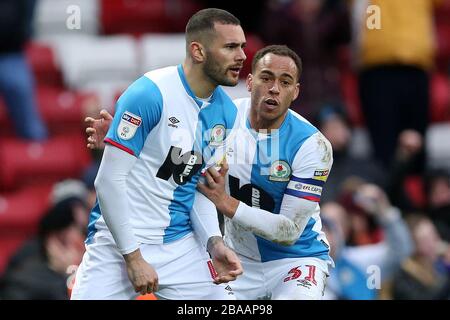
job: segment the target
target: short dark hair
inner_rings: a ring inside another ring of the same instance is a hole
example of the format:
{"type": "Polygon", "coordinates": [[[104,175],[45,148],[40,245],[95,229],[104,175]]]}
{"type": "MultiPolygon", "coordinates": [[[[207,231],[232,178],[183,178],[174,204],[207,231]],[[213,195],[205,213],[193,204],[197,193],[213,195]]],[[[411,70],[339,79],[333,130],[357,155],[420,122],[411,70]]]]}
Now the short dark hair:
{"type": "Polygon", "coordinates": [[[186,40],[187,44],[193,41],[198,40],[206,35],[210,34],[214,31],[214,27],[215,23],[230,25],[241,25],[240,20],[232,14],[227,11],[221,9],[213,8],[208,8],[199,11],[192,16],[189,20],[186,26],[186,40]]]}
{"type": "Polygon", "coordinates": [[[274,55],[290,57],[295,63],[297,68],[297,81],[299,81],[302,70],[302,61],[300,57],[291,49],[285,45],[269,45],[257,51],[253,58],[252,63],[252,72],[254,72],[256,67],[257,62],[261,59],[266,55],[270,53],[274,54],[274,55]]]}

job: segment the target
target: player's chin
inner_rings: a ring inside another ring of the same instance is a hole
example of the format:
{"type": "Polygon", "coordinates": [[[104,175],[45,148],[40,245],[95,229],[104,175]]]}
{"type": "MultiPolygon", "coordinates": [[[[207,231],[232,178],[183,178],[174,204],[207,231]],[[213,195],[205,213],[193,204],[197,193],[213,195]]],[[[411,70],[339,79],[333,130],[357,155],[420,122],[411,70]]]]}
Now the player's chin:
{"type": "Polygon", "coordinates": [[[239,72],[234,71],[230,70],[229,70],[226,77],[228,79],[226,80],[229,86],[234,86],[238,84],[239,80],[239,72]]]}

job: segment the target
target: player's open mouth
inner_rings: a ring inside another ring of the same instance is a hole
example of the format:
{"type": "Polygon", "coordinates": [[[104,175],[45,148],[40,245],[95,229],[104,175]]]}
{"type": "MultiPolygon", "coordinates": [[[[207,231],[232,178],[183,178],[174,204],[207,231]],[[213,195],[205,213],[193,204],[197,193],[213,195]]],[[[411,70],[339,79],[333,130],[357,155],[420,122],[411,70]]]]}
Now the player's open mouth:
{"type": "Polygon", "coordinates": [[[239,75],[241,68],[242,67],[231,67],[233,68],[229,68],[229,69],[233,75],[234,76],[239,76],[239,75]]]}
{"type": "Polygon", "coordinates": [[[264,100],[265,105],[270,109],[274,109],[278,107],[279,103],[277,100],[271,98],[267,98],[269,99],[264,100]]]}

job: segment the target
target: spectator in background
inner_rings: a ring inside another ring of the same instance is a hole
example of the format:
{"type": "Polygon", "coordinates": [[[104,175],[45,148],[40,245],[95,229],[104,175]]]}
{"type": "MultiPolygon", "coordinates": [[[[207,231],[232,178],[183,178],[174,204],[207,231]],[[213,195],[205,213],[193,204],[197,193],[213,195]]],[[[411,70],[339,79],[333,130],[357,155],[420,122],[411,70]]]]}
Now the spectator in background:
{"type": "Polygon", "coordinates": [[[39,224],[37,237],[29,241],[10,261],[5,274],[0,283],[0,298],[7,299],[30,299],[65,300],[69,299],[68,279],[71,266],[78,266],[84,252],[84,236],[76,219],[75,205],[78,200],[74,198],[67,198],[53,206],[42,219],[39,224]]]}
{"type": "Polygon", "coordinates": [[[413,171],[415,156],[423,149],[423,137],[416,130],[404,130],[400,135],[396,146],[394,158],[388,170],[384,169],[381,163],[372,157],[352,152],[351,147],[353,143],[352,136],[352,129],[343,108],[338,105],[329,104],[322,107],[316,118],[315,122],[318,128],[330,142],[333,148],[334,154],[334,159],[333,170],[330,175],[327,182],[327,187],[324,191],[322,197],[323,201],[335,201],[341,191],[344,181],[351,177],[358,177],[368,182],[381,186],[387,193],[392,204],[400,209],[410,211],[418,209],[414,203],[405,192],[404,185],[405,180],[409,174],[413,171]]]}
{"type": "Polygon", "coordinates": [[[407,219],[415,244],[415,251],[411,256],[403,262],[401,268],[393,279],[392,284],[392,298],[396,299],[411,300],[419,299],[423,300],[450,299],[450,248],[448,244],[443,242],[439,236],[435,227],[429,218],[423,215],[417,214],[410,215],[407,219]]]}
{"type": "Polygon", "coordinates": [[[90,198],[92,196],[86,181],[82,181],[74,179],[67,179],[54,184],[50,198],[51,204],[55,206],[64,201],[70,201],[72,211],[74,215],[74,218],[82,233],[87,234],[87,227],[90,213],[89,209],[92,201],[90,198]]]}
{"type": "Polygon", "coordinates": [[[36,0],[2,0],[0,3],[0,96],[5,100],[11,121],[13,122],[18,136],[24,139],[39,141],[46,139],[48,135],[46,126],[42,121],[37,108],[34,89],[34,79],[24,54],[24,47],[31,34],[31,29],[33,13],[36,0]]]}
{"type": "Polygon", "coordinates": [[[394,205],[405,211],[413,211],[418,209],[423,205],[418,203],[405,191],[405,181],[416,169],[418,157],[423,156],[424,140],[420,132],[410,129],[405,129],[399,134],[395,151],[395,153],[389,167],[389,175],[388,182],[385,189],[390,199],[394,205]]]}
{"type": "Polygon", "coordinates": [[[427,212],[435,225],[440,235],[445,241],[450,242],[450,176],[449,172],[443,169],[434,169],[425,174],[424,186],[427,204],[427,212]]]}
{"type": "Polygon", "coordinates": [[[381,169],[381,165],[369,157],[356,155],[351,152],[352,136],[352,130],[343,108],[337,105],[328,104],[322,107],[316,118],[315,124],[332,145],[334,162],[332,170],[327,181],[327,188],[323,189],[322,198],[324,202],[336,200],[341,190],[343,182],[350,177],[359,177],[368,182],[374,183],[385,187],[387,179],[387,173],[381,169]]]}
{"type": "MultiPolygon", "coordinates": [[[[406,5],[404,0],[371,0],[370,4],[380,7],[380,28],[368,29],[366,22],[369,15],[365,12],[370,2],[353,0],[353,29],[355,33],[353,37],[355,52],[355,61],[359,70],[359,91],[362,108],[372,141],[376,158],[381,161],[385,168],[389,168],[394,157],[397,141],[400,133],[406,129],[414,129],[423,136],[428,125],[429,93],[429,71],[432,67],[434,58],[433,7],[437,0],[423,0],[411,1],[406,5]]],[[[425,160],[423,149],[417,156],[416,171],[422,172],[425,160]]]]}
{"type": "Polygon", "coordinates": [[[341,101],[338,66],[337,65],[337,50],[343,44],[348,42],[350,33],[348,17],[346,8],[341,1],[311,0],[293,0],[289,1],[271,0],[267,4],[261,20],[262,24],[260,30],[263,41],[267,43],[280,43],[288,46],[301,56],[305,67],[302,76],[301,88],[302,93],[292,107],[296,111],[306,118],[310,120],[324,102],[330,102],[341,101]]]}
{"type": "Polygon", "coordinates": [[[412,248],[412,241],[406,225],[402,218],[399,210],[390,204],[385,193],[375,185],[365,183],[359,185],[353,194],[355,204],[368,215],[372,216],[382,234],[381,238],[377,233],[368,233],[367,224],[360,215],[359,220],[352,219],[352,215],[342,206],[334,201],[323,204],[321,213],[324,218],[325,232],[330,241],[332,257],[335,261],[336,267],[331,271],[325,294],[326,299],[376,299],[380,288],[372,288],[368,286],[368,278],[379,269],[380,285],[389,280],[396,271],[403,260],[411,254],[412,248]],[[365,239],[361,236],[365,228],[367,233],[365,239]]]}

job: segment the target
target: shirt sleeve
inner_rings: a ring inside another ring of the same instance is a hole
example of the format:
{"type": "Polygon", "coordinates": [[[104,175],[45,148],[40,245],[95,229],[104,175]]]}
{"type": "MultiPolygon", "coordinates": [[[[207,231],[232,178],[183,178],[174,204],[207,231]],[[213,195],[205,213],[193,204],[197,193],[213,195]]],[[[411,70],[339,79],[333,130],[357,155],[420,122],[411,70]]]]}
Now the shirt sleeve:
{"type": "Polygon", "coordinates": [[[95,182],[95,186],[100,207],[106,223],[114,239],[121,254],[127,254],[134,251],[139,248],[139,244],[135,236],[134,231],[129,220],[130,210],[127,194],[127,187],[126,180],[129,173],[137,160],[137,158],[132,156],[127,153],[106,144],[101,164],[95,182]]]}
{"type": "Polygon", "coordinates": [[[217,211],[215,206],[207,197],[200,193],[201,192],[196,191],[194,203],[190,213],[190,217],[192,225],[194,232],[198,237],[205,248],[207,248],[207,243],[209,238],[215,236],[223,237],[220,230],[217,211]]]}
{"type": "Polygon", "coordinates": [[[242,202],[239,205],[232,219],[250,231],[268,240],[284,245],[292,245],[300,236],[313,214],[319,211],[319,203],[323,186],[329,174],[333,161],[331,144],[319,131],[305,141],[296,154],[292,165],[293,171],[292,175],[284,194],[279,214],[275,214],[258,208],[251,207],[242,202]]]}
{"type": "Polygon", "coordinates": [[[115,115],[111,126],[104,141],[128,153],[137,157],[139,156],[147,137],[150,132],[159,122],[161,117],[163,105],[163,100],[160,90],[154,82],[145,76],[143,76],[131,84],[117,101],[115,115]]]}
{"type": "Polygon", "coordinates": [[[320,202],[322,191],[331,169],[333,160],[331,143],[319,132],[317,132],[307,139],[300,148],[295,157],[292,165],[293,169],[292,175],[289,183],[286,189],[285,194],[315,202],[320,202]]]}

